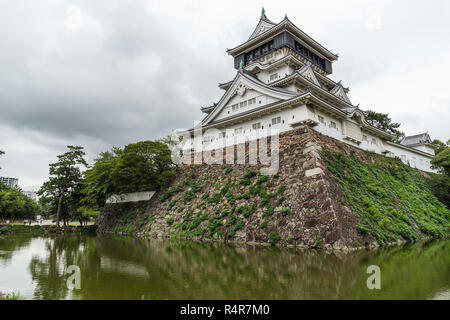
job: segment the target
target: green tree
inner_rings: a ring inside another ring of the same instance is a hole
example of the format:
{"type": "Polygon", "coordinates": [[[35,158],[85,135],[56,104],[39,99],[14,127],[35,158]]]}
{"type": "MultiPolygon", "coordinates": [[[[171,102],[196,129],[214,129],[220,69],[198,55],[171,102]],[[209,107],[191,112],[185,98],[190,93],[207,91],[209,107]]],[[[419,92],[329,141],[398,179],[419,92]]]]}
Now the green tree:
{"type": "Polygon", "coordinates": [[[121,155],[124,151],[122,149],[115,147],[110,151],[102,152],[95,160],[95,164],[84,172],[83,189],[84,196],[83,203],[86,205],[101,208],[104,204],[108,196],[112,195],[115,191],[112,179],[112,170],[116,167],[121,155]]]}
{"type": "Polygon", "coordinates": [[[434,169],[437,169],[440,173],[445,174],[450,177],[450,147],[447,147],[442,151],[435,155],[431,162],[432,166],[430,166],[434,169]]]}
{"type": "Polygon", "coordinates": [[[431,167],[437,170],[439,174],[431,174],[430,185],[438,199],[447,205],[447,207],[450,207],[450,147],[446,147],[446,148],[436,154],[436,156],[432,159],[431,163],[431,167]]]}
{"type": "Polygon", "coordinates": [[[434,194],[437,198],[449,208],[450,208],[450,178],[448,175],[444,174],[431,174],[431,179],[430,177],[429,183],[434,194]]]}
{"type": "Polygon", "coordinates": [[[168,183],[172,176],[174,171],[174,165],[171,158],[171,152],[167,144],[160,141],[143,141],[130,144],[122,148],[114,148],[110,151],[101,153],[92,167],[85,171],[83,184],[84,186],[84,203],[88,206],[90,205],[98,208],[102,208],[107,198],[113,194],[119,194],[143,191],[156,190],[168,183]]]}
{"type": "Polygon", "coordinates": [[[46,181],[38,192],[39,195],[41,195],[54,204],[56,203],[56,223],[59,227],[61,212],[64,204],[67,210],[74,199],[74,195],[80,187],[82,179],[82,173],[80,167],[84,166],[87,167],[87,163],[84,159],[85,152],[83,151],[83,147],[75,146],[68,146],[68,151],[58,156],[58,162],[51,164],[49,169],[50,179],[46,181]]]}
{"type": "Polygon", "coordinates": [[[436,155],[441,152],[445,150],[450,144],[450,140],[447,141],[447,144],[437,139],[436,139],[432,141],[432,143],[437,149],[436,148],[435,153],[436,155]]]}
{"type": "Polygon", "coordinates": [[[395,141],[399,143],[405,134],[397,129],[402,125],[399,123],[392,123],[392,121],[388,114],[379,113],[374,111],[369,110],[365,112],[365,117],[368,122],[372,125],[387,132],[396,135],[395,141]]]}
{"type": "Polygon", "coordinates": [[[12,220],[29,219],[40,213],[40,209],[37,203],[29,198],[21,192],[21,190],[12,188],[6,184],[0,183],[0,219],[5,220],[12,220]]]}
{"type": "Polygon", "coordinates": [[[124,154],[131,153],[135,153],[145,159],[149,169],[149,178],[152,182],[153,188],[156,189],[166,184],[172,176],[174,171],[174,164],[172,163],[171,152],[167,144],[157,141],[144,141],[127,145],[124,149],[124,154]]]}

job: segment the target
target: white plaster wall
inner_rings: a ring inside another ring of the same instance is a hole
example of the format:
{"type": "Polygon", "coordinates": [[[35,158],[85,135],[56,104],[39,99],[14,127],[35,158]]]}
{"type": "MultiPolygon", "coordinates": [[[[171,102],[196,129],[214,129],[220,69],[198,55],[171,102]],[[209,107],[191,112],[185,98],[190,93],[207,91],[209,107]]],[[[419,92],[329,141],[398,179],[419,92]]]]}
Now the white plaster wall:
{"type": "Polygon", "coordinates": [[[330,117],[330,116],[316,110],[316,120],[319,121],[319,116],[322,116],[324,119],[324,123],[320,123],[316,126],[313,128],[317,131],[323,134],[334,138],[343,141],[342,132],[342,124],[341,120],[334,118],[330,117]],[[336,123],[336,129],[329,126],[332,120],[336,123]]]}
{"type": "Polygon", "coordinates": [[[262,82],[266,84],[285,78],[287,74],[288,75],[292,74],[294,72],[294,68],[290,66],[284,65],[281,66],[281,67],[275,70],[272,70],[269,72],[265,70],[262,71],[257,74],[258,79],[262,82]],[[270,80],[270,76],[276,73],[278,75],[276,79],[272,80],[270,80]]]}
{"type": "Polygon", "coordinates": [[[421,145],[423,146],[417,146],[412,148],[431,154],[431,155],[435,155],[435,153],[434,149],[431,148],[425,145],[421,145]]]}
{"type": "Polygon", "coordinates": [[[264,95],[254,90],[247,90],[243,96],[237,95],[234,96],[219,114],[216,118],[216,120],[219,120],[233,116],[268,104],[279,101],[279,99],[264,95]],[[250,106],[247,103],[247,106],[234,111],[232,109],[232,105],[239,104],[240,102],[247,101],[252,98],[256,98],[256,103],[250,106]]]}
{"type": "Polygon", "coordinates": [[[387,143],[384,143],[386,149],[392,153],[392,155],[401,159],[403,163],[408,164],[412,167],[425,171],[430,172],[435,172],[435,170],[431,169],[431,165],[430,161],[432,160],[433,156],[425,156],[403,148],[399,146],[392,145],[387,143]]]}
{"type": "MultiPolygon", "coordinates": [[[[203,135],[208,137],[208,141],[202,143],[202,136],[198,137],[197,142],[205,151],[215,149],[249,140],[256,139],[255,130],[251,129],[254,123],[261,122],[261,130],[272,129],[277,129],[280,133],[288,131],[292,129],[291,122],[292,117],[295,113],[296,108],[291,108],[269,114],[253,120],[248,120],[239,124],[231,125],[225,129],[220,130],[214,129],[208,129],[203,135]],[[281,117],[281,123],[272,126],[272,118],[281,117]],[[235,135],[235,129],[242,128],[242,135],[235,135]],[[219,138],[224,130],[226,133],[226,139],[219,138]]],[[[384,155],[386,151],[390,152],[388,156],[400,158],[404,163],[409,165],[414,168],[429,172],[433,172],[430,166],[430,162],[433,156],[425,156],[404,148],[384,142],[381,139],[363,131],[362,134],[366,136],[368,141],[363,140],[360,144],[344,139],[342,129],[342,121],[325,114],[315,109],[315,113],[311,115],[319,122],[319,115],[324,118],[324,123],[320,123],[316,126],[313,129],[323,134],[334,138],[338,140],[362,149],[384,155]],[[330,127],[330,121],[336,122],[337,129],[330,127]],[[372,143],[373,138],[376,143],[372,143]]]]}

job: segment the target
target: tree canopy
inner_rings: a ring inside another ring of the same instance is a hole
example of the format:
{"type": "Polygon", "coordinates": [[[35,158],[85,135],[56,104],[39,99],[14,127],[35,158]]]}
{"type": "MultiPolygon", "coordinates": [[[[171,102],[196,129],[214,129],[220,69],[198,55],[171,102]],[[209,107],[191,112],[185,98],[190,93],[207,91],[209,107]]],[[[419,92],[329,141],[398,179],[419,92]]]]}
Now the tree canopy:
{"type": "Polygon", "coordinates": [[[430,184],[437,198],[448,206],[446,207],[450,207],[450,148],[448,145],[435,143],[440,140],[434,140],[433,144],[442,146],[436,152],[435,156],[431,162],[432,166],[431,167],[439,172],[439,174],[431,175],[430,184]]]}
{"type": "Polygon", "coordinates": [[[51,164],[49,170],[50,176],[49,180],[44,183],[38,193],[43,197],[41,202],[49,204],[54,207],[56,206],[56,224],[59,225],[61,213],[69,214],[71,208],[78,205],[78,201],[81,197],[81,191],[82,173],[80,167],[84,166],[87,167],[87,164],[84,158],[85,152],[83,151],[83,147],[75,146],[68,146],[68,151],[63,154],[57,156],[59,160],[55,163],[51,164]]]}
{"type": "Polygon", "coordinates": [[[93,206],[102,207],[109,196],[113,194],[119,194],[143,191],[157,190],[169,182],[174,172],[174,165],[171,158],[171,152],[166,143],[158,141],[144,141],[130,144],[122,148],[114,148],[110,151],[102,152],[96,160],[92,167],[85,171],[84,176],[84,204],[93,206]]]}
{"type": "Polygon", "coordinates": [[[40,212],[40,208],[36,202],[30,199],[25,195],[18,189],[14,189],[7,185],[0,182],[0,220],[8,220],[31,219],[40,212]]]}
{"type": "Polygon", "coordinates": [[[445,150],[450,144],[450,140],[447,141],[447,143],[445,143],[437,139],[436,139],[432,141],[432,143],[437,149],[436,148],[435,153],[436,155],[445,150]]]}
{"type": "Polygon", "coordinates": [[[372,125],[387,132],[396,135],[395,141],[399,143],[406,134],[397,129],[402,125],[399,123],[392,123],[392,121],[388,114],[379,113],[374,111],[369,110],[365,112],[366,120],[372,125]]]}
{"type": "Polygon", "coordinates": [[[433,169],[436,169],[442,173],[447,175],[450,176],[450,147],[446,147],[445,149],[436,154],[436,156],[432,159],[431,163],[433,169]]]}

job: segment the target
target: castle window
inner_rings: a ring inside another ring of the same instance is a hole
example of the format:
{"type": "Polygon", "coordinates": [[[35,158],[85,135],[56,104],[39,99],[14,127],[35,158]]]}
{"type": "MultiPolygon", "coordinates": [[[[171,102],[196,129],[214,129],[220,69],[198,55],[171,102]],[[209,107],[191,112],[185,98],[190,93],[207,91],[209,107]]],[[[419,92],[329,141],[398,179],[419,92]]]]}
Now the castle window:
{"type": "Polygon", "coordinates": [[[363,141],[369,142],[368,141],[368,137],[365,135],[363,135],[363,141]]]}
{"type": "Polygon", "coordinates": [[[377,142],[375,138],[372,138],[371,144],[377,145],[377,142]]]}
{"type": "Polygon", "coordinates": [[[336,129],[337,129],[337,126],[335,122],[333,121],[330,122],[330,127],[336,129]]]}
{"type": "Polygon", "coordinates": [[[280,123],[281,121],[281,117],[275,117],[277,118],[273,118],[272,121],[272,125],[275,125],[280,123]]]}
{"type": "Polygon", "coordinates": [[[253,99],[248,100],[248,105],[251,105],[256,104],[256,98],[251,98],[253,99]]]}
{"type": "Polygon", "coordinates": [[[247,106],[247,101],[244,101],[240,103],[240,108],[243,108],[247,106]]]}
{"type": "Polygon", "coordinates": [[[270,75],[270,81],[274,81],[274,80],[278,79],[278,73],[273,73],[275,74],[270,75]]]}
{"type": "Polygon", "coordinates": [[[261,124],[259,121],[258,123],[254,123],[252,126],[252,128],[256,130],[256,129],[260,129],[261,128],[261,124]]]}
{"type": "Polygon", "coordinates": [[[234,131],[236,135],[241,134],[242,134],[242,127],[240,128],[236,128],[234,131]]]}
{"type": "Polygon", "coordinates": [[[324,122],[324,117],[319,115],[318,114],[318,118],[319,122],[323,124],[324,122]]]}
{"type": "Polygon", "coordinates": [[[231,109],[232,107],[232,111],[234,111],[238,110],[238,106],[240,105],[236,104],[234,105],[232,105],[231,109]]]}

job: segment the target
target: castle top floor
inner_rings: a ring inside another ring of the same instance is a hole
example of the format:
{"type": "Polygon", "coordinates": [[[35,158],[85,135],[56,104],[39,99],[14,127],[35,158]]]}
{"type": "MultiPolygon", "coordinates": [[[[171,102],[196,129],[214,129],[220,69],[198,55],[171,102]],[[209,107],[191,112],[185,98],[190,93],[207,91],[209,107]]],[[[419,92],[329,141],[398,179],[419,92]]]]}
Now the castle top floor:
{"type": "Polygon", "coordinates": [[[249,39],[242,44],[232,49],[228,49],[227,53],[234,57],[234,67],[237,69],[247,66],[284,47],[288,48],[294,53],[311,64],[319,72],[325,75],[332,74],[332,62],[337,60],[338,56],[327,49],[301,30],[290,21],[287,16],[278,24],[273,22],[268,19],[263,8],[259,22],[249,39]]]}

